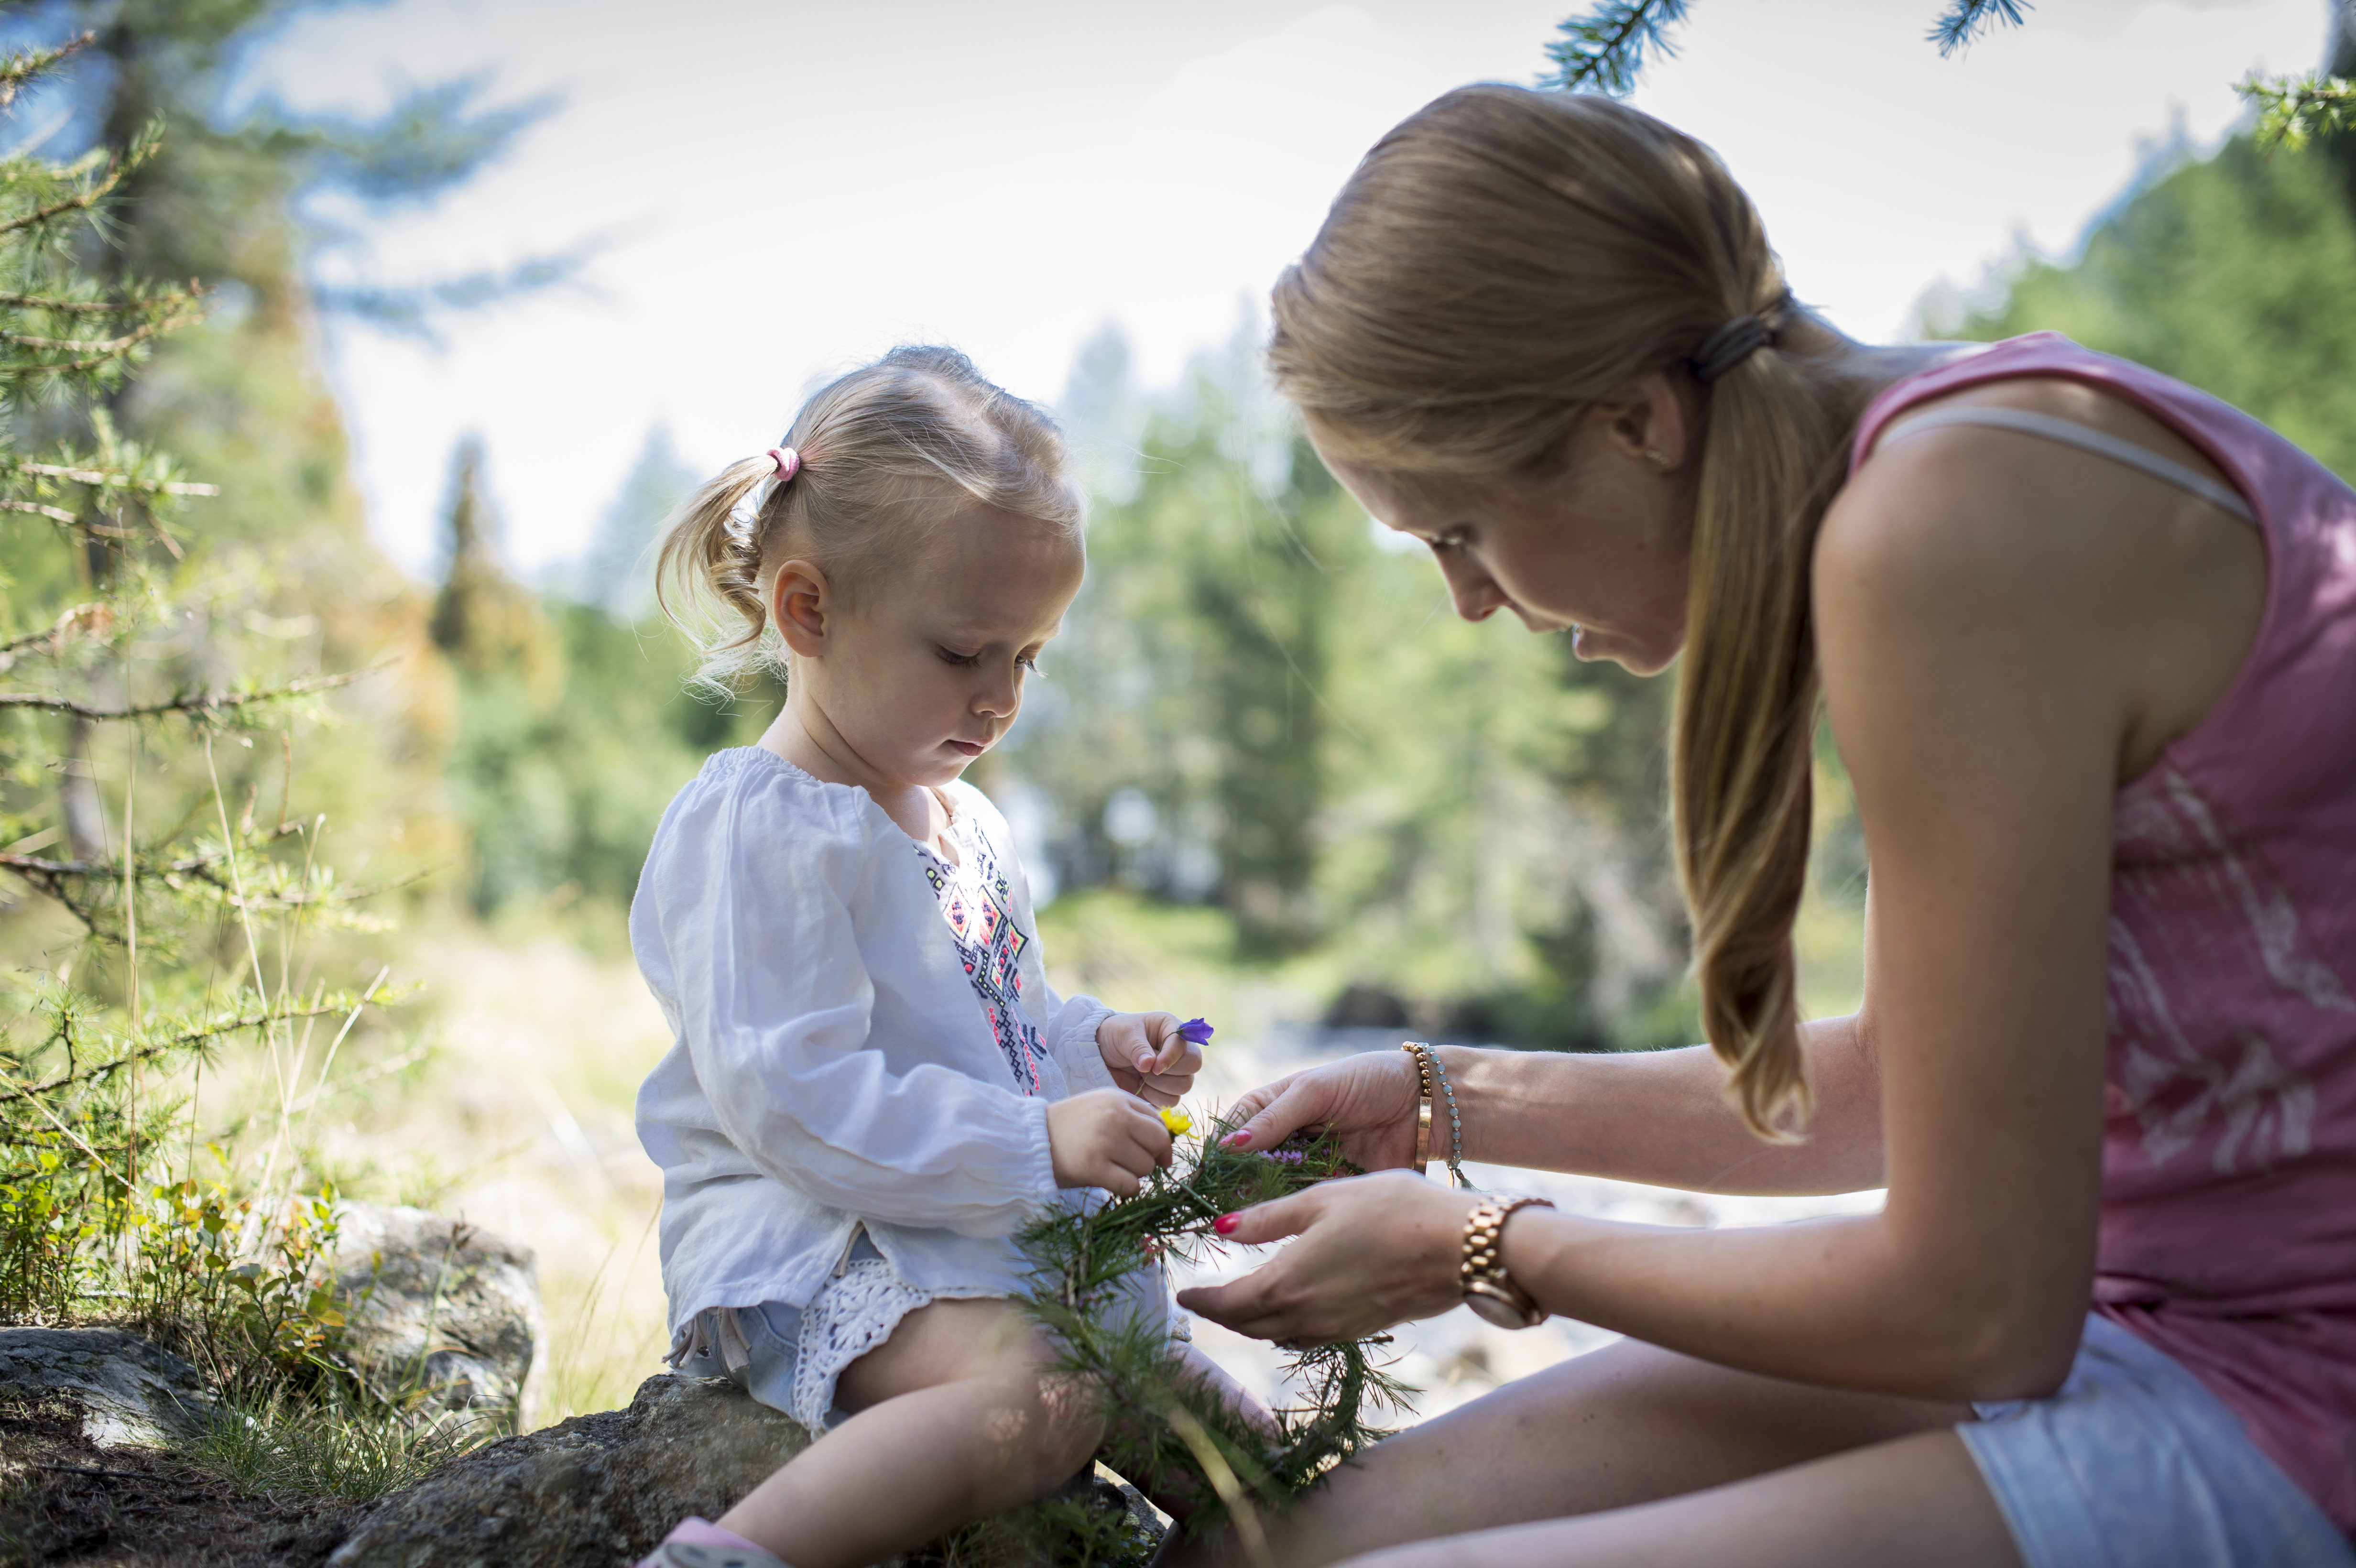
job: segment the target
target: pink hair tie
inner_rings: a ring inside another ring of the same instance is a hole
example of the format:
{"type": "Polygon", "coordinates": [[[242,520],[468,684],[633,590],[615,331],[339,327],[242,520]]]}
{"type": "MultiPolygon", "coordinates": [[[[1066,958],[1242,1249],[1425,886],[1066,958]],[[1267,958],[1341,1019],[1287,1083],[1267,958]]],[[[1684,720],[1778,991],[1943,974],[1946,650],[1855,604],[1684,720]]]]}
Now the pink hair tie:
{"type": "Polygon", "coordinates": [[[800,471],[802,459],[793,448],[782,447],[770,449],[767,453],[775,464],[775,475],[763,478],[739,500],[732,509],[728,519],[728,532],[739,546],[749,547],[757,540],[760,514],[774,493],[800,471]]]}

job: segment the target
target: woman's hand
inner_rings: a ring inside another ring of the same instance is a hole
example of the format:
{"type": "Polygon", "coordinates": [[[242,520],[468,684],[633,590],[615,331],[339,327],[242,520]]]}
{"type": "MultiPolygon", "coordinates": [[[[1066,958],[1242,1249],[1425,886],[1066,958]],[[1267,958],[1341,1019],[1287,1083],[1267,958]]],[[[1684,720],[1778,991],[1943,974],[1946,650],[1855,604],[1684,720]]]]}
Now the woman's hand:
{"type": "Polygon", "coordinates": [[[1362,1337],[1403,1321],[1440,1315],[1460,1303],[1459,1274],[1464,1222],[1478,1196],[1398,1171],[1324,1182],[1290,1197],[1221,1218],[1225,1239],[1254,1245],[1298,1235],[1299,1239],[1261,1267],[1234,1283],[1180,1292],[1180,1305],[1240,1333],[1265,1339],[1321,1344],[1362,1337]]]}
{"type": "Polygon", "coordinates": [[[1158,1106],[1174,1105],[1189,1090],[1203,1062],[1200,1046],[1181,1034],[1181,1021],[1170,1012],[1113,1014],[1098,1026],[1097,1039],[1101,1055],[1119,1087],[1158,1106]]]}
{"type": "Polygon", "coordinates": [[[1363,1169],[1373,1170],[1408,1168],[1413,1160],[1419,1081],[1413,1055],[1401,1051],[1361,1053],[1284,1077],[1241,1096],[1226,1115],[1241,1121],[1226,1140],[1231,1147],[1266,1151],[1301,1127],[1323,1128],[1338,1140],[1344,1153],[1363,1169]]]}
{"type": "Polygon", "coordinates": [[[1143,1178],[1157,1165],[1167,1167],[1171,1162],[1172,1134],[1154,1109],[1139,1098],[1117,1089],[1099,1089],[1055,1102],[1045,1111],[1054,1177],[1058,1188],[1102,1188],[1120,1196],[1132,1196],[1141,1189],[1143,1178]]]}

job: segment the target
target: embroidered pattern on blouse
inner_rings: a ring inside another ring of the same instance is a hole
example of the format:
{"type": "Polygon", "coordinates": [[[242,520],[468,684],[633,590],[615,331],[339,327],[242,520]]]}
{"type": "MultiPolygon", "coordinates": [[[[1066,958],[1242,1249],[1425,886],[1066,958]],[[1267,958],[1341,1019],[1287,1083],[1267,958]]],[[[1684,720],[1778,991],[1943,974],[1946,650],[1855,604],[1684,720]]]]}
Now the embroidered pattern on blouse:
{"type": "Polygon", "coordinates": [[[1044,1050],[1040,1034],[1022,1006],[1020,962],[1033,942],[1013,919],[1011,884],[986,837],[960,821],[951,823],[951,834],[959,849],[962,865],[948,866],[926,846],[916,846],[917,855],[953,937],[959,958],[1018,1088],[1027,1095],[1039,1093],[1037,1063],[1044,1050]]]}

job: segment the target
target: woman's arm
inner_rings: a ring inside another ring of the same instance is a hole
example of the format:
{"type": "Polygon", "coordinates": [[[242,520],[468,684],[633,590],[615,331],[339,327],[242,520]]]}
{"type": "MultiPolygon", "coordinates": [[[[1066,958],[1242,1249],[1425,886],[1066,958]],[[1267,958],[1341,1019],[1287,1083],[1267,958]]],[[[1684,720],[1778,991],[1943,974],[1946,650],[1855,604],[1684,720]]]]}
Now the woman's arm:
{"type": "MultiPolygon", "coordinates": [[[[1852,1191],[1882,1182],[1879,1090],[1865,1014],[1814,1022],[1803,1030],[1816,1106],[1804,1142],[1779,1146],[1762,1143],[1743,1125],[1725,1097],[1725,1068],[1706,1046],[1652,1052],[1589,1055],[1439,1047],[1461,1111],[1466,1157],[1487,1163],[1613,1178],[1704,1191],[1761,1195],[1852,1191]]],[[[1331,1127],[1355,1162],[1370,1169],[1402,1168],[1411,1159],[1417,1074],[1405,1052],[1370,1052],[1281,1078],[1240,1098],[1235,1106],[1248,1147],[1269,1147],[1301,1126],[1331,1127]]],[[[1443,1115],[1431,1153],[1435,1165],[1448,1153],[1443,1115]]]]}
{"type": "Polygon", "coordinates": [[[1462,1108],[1466,1157],[1489,1163],[1601,1176],[1705,1191],[1763,1195],[1853,1191],[1883,1181],[1879,1078],[1859,1016],[1809,1023],[1803,1030],[1815,1108],[1803,1142],[1783,1146],[1764,1144],[1745,1127],[1725,1097],[1726,1067],[1706,1045],[1644,1053],[1573,1055],[1441,1048],[1462,1108]]]}
{"type": "MultiPolygon", "coordinates": [[[[1951,464],[1929,436],[1890,455],[1912,465],[1847,497],[1827,523],[1816,566],[1818,630],[1829,708],[1854,781],[1875,871],[1869,978],[1890,1198],[1881,1214],[1724,1232],[1649,1230],[1537,1210],[1516,1214],[1505,1235],[1505,1263],[1548,1309],[1731,1367],[1820,1384],[1952,1400],[2014,1397],[2050,1391],[2071,1364],[2090,1296],[2100,1175],[2111,801],[2152,637],[2148,517],[2126,508],[2065,507],[2004,463],[1951,464]]],[[[1252,1277],[1187,1297],[1188,1306],[1250,1333],[1323,1339],[1369,1328],[1379,1311],[1439,1311],[1454,1298],[1449,1266],[1464,1197],[1393,1176],[1311,1191],[1242,1217],[1234,1239],[1303,1238],[1252,1277]]]]}

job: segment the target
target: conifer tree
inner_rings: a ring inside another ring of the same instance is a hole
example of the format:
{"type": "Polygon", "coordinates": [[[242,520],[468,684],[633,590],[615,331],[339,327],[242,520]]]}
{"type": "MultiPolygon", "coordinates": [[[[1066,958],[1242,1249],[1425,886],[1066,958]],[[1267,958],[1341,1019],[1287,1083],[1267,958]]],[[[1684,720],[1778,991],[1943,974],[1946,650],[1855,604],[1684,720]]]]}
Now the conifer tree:
{"type": "MultiPolygon", "coordinates": [[[[304,1095],[364,1007],[389,999],[380,984],[294,983],[289,963],[312,933],[349,921],[355,898],[321,854],[316,825],[294,810],[295,721],[357,671],[289,675],[246,624],[258,613],[254,583],[222,580],[203,549],[208,522],[235,501],[185,475],[172,456],[123,435],[108,408],[159,342],[206,308],[202,288],[98,273],[86,239],[164,143],[152,125],[123,145],[59,165],[20,153],[0,164],[0,866],[69,923],[40,936],[37,911],[16,911],[12,930],[49,948],[48,965],[8,971],[12,1022],[0,1029],[0,1319],[53,1321],[99,1309],[139,1318],[200,1351],[227,1382],[323,1359],[333,1325],[316,1267],[329,1221],[324,1200],[268,1212],[201,1175],[184,1106],[166,1089],[177,1072],[237,1046],[265,1051],[276,1072],[277,1102],[254,1128],[252,1187],[294,1185],[304,1095]],[[252,756],[257,733],[284,763],[267,797],[252,756]]],[[[0,61],[0,110],[90,45],[86,37],[0,61]]]]}

